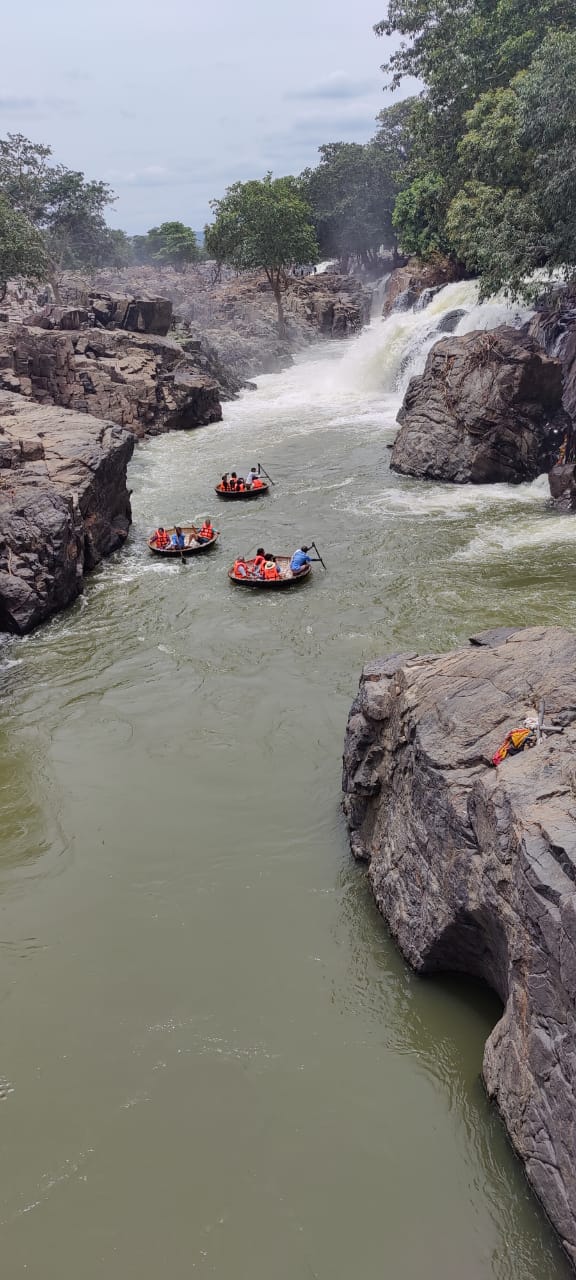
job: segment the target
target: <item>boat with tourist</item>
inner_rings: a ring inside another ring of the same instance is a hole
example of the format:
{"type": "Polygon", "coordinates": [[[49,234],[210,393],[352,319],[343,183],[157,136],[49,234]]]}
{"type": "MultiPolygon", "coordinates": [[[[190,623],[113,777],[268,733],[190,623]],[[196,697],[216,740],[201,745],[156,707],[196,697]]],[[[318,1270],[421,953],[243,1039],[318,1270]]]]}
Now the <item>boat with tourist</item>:
{"type": "Polygon", "coordinates": [[[211,537],[201,538],[199,530],[193,525],[184,525],[158,530],[146,541],[151,553],[166,557],[188,557],[197,553],[206,551],[216,543],[220,536],[220,531],[213,529],[211,537]],[[174,535],[181,535],[185,541],[180,545],[171,542],[174,535]],[[167,542],[163,545],[157,541],[159,532],[167,535],[167,542]]]}

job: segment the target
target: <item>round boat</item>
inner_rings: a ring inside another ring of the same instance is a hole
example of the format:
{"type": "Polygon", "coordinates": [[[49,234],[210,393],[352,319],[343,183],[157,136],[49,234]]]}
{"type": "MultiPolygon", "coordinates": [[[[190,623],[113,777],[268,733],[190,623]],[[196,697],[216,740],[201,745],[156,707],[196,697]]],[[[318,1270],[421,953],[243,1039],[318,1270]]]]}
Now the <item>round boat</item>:
{"type": "MultiPolygon", "coordinates": [[[[150,551],[157,555],[169,558],[179,558],[188,557],[197,553],[206,551],[215,544],[220,535],[219,531],[214,531],[214,537],[205,543],[195,543],[179,548],[171,546],[164,548],[157,547],[154,542],[154,538],[148,538],[147,543],[150,551]]],[[[195,538],[195,532],[192,526],[179,526],[186,539],[195,538]]],[[[175,531],[175,527],[165,529],[170,538],[175,531]]]]}
{"type": "MultiPolygon", "coordinates": [[[[309,564],[295,573],[290,568],[291,556],[276,556],[275,560],[282,575],[279,579],[267,579],[254,576],[241,577],[235,575],[232,567],[228,572],[228,576],[231,582],[241,586],[249,587],[266,590],[266,589],[275,590],[288,588],[295,585],[310,575],[313,567],[309,564]]],[[[250,559],[245,562],[252,576],[254,570],[254,559],[250,559]]]]}
{"type": "Polygon", "coordinates": [[[269,492],[269,484],[263,480],[261,487],[245,489],[240,491],[234,490],[224,490],[221,485],[215,486],[215,491],[219,498],[227,501],[256,499],[269,492]]]}

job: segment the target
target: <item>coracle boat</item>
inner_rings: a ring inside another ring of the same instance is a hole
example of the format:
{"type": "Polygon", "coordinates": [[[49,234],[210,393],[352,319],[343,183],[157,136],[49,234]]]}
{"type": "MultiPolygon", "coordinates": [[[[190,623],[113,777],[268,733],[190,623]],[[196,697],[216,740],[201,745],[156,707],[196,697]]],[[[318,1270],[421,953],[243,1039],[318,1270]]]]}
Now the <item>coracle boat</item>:
{"type": "Polygon", "coordinates": [[[281,573],[281,577],[277,579],[265,579],[254,574],[254,558],[245,561],[249,571],[249,576],[236,576],[232,567],[228,572],[229,580],[238,585],[260,589],[269,589],[274,590],[287,588],[295,585],[310,575],[312,570],[311,564],[305,565],[301,570],[294,572],[290,569],[291,556],[276,556],[275,561],[281,573]]]}
{"type": "MultiPolygon", "coordinates": [[[[214,546],[220,535],[219,531],[214,531],[214,536],[210,540],[203,543],[196,542],[195,538],[196,530],[191,526],[179,526],[186,539],[186,545],[182,548],[170,546],[162,548],[155,545],[154,537],[148,538],[147,543],[150,550],[157,555],[169,558],[177,558],[188,557],[199,552],[203,552],[214,546]],[[194,539],[189,546],[190,538],[194,539]]],[[[175,527],[164,530],[170,538],[175,531],[175,527]]]]}
{"type": "Polygon", "coordinates": [[[226,500],[248,500],[260,497],[269,492],[270,484],[262,480],[262,484],[256,488],[250,487],[243,490],[226,490],[220,485],[215,486],[215,491],[219,498],[226,500]]]}

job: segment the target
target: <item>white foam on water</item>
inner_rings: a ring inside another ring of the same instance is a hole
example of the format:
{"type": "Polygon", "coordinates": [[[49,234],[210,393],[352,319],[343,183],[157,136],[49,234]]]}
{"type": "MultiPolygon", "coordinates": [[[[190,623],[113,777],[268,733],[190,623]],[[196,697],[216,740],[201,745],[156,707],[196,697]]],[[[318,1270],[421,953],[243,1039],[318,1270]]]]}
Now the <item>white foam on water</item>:
{"type": "Polygon", "coordinates": [[[511,553],[534,549],[542,549],[560,544],[576,546],[576,521],[568,515],[558,515],[547,514],[535,520],[521,520],[515,527],[500,525],[487,528],[473,538],[466,547],[454,553],[452,560],[473,561],[501,559],[509,559],[511,553]]]}

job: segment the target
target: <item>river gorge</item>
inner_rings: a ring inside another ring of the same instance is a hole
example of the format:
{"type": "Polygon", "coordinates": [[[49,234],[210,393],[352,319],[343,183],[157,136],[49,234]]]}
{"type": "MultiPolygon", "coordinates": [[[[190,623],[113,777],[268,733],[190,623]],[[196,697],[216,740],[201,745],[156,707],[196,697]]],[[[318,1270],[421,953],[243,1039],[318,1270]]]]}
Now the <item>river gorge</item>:
{"type": "Polygon", "coordinates": [[[466,981],[417,979],[404,964],[382,924],[361,871],[352,862],[340,809],[340,763],[345,722],[363,661],[386,652],[453,648],[483,628],[548,623],[576,627],[576,606],[571,581],[576,525],[548,507],[547,480],[511,487],[425,484],[390,472],[388,463],[401,396],[451,312],[461,311],[457,333],[526,318],[497,303],[478,308],[473,283],[448,284],[422,311],[395,313],[344,344],[317,345],[225,407],[223,422],[196,432],[165,435],[139,445],[129,470],[134,522],[127,546],[96,570],[74,607],[25,639],[11,639],[0,650],[3,827],[7,852],[2,865],[0,995],[2,1003],[0,1214],[5,1275],[37,1280],[80,1274],[84,1280],[218,1275],[225,1280],[309,1277],[414,1280],[553,1280],[571,1273],[479,1082],[484,1042],[500,1013],[496,996],[466,981]],[[329,568],[292,593],[258,596],[234,591],[224,572],[235,555],[264,543],[278,554],[314,537],[329,568]],[[209,514],[223,532],[218,548],[184,567],[157,563],[144,544],[151,527],[209,514]],[[218,507],[212,487],[222,470],[260,461],[278,483],[266,501],[218,507]]]}

